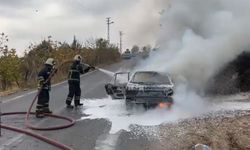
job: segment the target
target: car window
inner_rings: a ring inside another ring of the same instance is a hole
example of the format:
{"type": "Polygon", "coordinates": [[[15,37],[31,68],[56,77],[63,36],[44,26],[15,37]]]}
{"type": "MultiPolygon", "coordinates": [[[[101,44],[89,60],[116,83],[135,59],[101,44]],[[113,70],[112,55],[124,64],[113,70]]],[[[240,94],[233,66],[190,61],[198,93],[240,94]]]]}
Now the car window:
{"type": "Polygon", "coordinates": [[[136,73],[135,73],[131,81],[133,83],[144,83],[159,84],[171,84],[169,77],[156,72],[138,72],[136,73]]]}
{"type": "Polygon", "coordinates": [[[116,83],[114,84],[124,84],[128,82],[128,74],[127,73],[123,73],[121,74],[117,74],[116,77],[116,83]]]}

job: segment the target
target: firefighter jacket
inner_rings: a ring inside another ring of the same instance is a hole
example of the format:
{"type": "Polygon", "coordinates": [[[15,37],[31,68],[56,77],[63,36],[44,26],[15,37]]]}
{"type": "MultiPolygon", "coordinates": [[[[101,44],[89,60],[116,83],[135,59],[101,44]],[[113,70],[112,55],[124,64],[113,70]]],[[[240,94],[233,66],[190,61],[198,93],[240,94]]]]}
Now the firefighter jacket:
{"type": "Polygon", "coordinates": [[[70,68],[68,76],[68,81],[76,81],[80,82],[80,75],[85,73],[89,71],[91,67],[88,66],[84,64],[79,63],[81,62],[75,61],[74,61],[70,68]]]}
{"type": "Polygon", "coordinates": [[[49,78],[52,72],[52,66],[48,65],[44,65],[46,66],[39,72],[38,77],[38,89],[49,90],[51,90],[51,82],[49,78]]]}

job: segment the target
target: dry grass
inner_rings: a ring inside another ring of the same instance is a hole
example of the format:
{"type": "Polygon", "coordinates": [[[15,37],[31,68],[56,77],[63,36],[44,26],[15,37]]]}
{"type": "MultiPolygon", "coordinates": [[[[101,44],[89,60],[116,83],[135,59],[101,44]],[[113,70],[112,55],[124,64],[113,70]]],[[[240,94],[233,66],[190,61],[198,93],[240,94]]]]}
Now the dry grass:
{"type": "Polygon", "coordinates": [[[10,89],[5,90],[7,91],[0,91],[0,96],[5,96],[13,94],[21,90],[21,89],[16,86],[17,87],[13,87],[10,89]]]}

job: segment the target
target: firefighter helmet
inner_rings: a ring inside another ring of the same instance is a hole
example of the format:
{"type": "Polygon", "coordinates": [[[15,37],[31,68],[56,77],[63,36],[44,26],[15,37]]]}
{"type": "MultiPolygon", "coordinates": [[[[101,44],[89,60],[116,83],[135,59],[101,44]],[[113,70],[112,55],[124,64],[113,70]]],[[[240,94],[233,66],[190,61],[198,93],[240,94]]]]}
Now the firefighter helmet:
{"type": "Polygon", "coordinates": [[[52,58],[48,58],[45,63],[45,64],[53,66],[56,64],[55,60],[52,58]]]}
{"type": "Polygon", "coordinates": [[[77,61],[82,61],[82,56],[78,55],[75,55],[74,60],[77,61]]]}

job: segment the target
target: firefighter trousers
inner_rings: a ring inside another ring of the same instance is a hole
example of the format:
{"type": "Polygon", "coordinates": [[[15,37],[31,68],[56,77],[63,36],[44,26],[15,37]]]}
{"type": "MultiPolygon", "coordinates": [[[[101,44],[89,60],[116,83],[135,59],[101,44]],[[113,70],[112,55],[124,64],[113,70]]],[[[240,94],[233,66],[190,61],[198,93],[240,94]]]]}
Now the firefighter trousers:
{"type": "Polygon", "coordinates": [[[43,112],[44,110],[48,110],[49,108],[49,98],[50,100],[49,94],[49,90],[47,89],[42,89],[39,94],[38,97],[37,105],[36,108],[37,112],[43,112]]]}
{"type": "Polygon", "coordinates": [[[68,81],[69,87],[69,92],[67,97],[66,102],[67,105],[71,105],[71,103],[74,97],[74,102],[75,106],[79,105],[80,103],[81,92],[80,83],[79,81],[68,81]]]}

